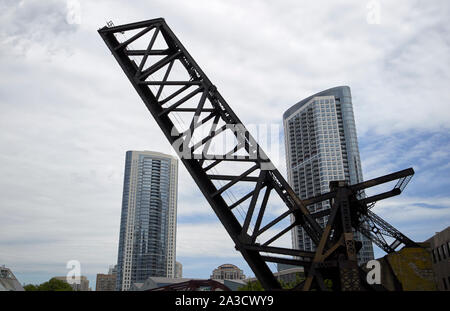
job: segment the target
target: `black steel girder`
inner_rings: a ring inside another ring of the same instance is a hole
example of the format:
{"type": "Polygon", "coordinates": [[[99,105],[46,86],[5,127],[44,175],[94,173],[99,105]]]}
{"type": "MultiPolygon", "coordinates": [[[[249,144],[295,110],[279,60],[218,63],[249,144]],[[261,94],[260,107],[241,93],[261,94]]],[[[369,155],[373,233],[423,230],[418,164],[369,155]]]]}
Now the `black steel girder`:
{"type": "Polygon", "coordinates": [[[263,244],[255,247],[255,241],[261,234],[266,233],[288,216],[295,217],[295,225],[302,224],[314,242],[318,243],[322,229],[297,197],[294,192],[251,135],[211,82],[167,25],[162,18],[142,22],[100,29],[99,33],[169,141],[178,153],[183,163],[233,240],[236,246],[265,288],[278,289],[280,285],[266,264],[272,258],[262,254],[283,255],[294,255],[296,251],[274,247],[270,245],[291,229],[293,224],[276,232],[263,244]],[[236,145],[227,153],[209,153],[209,146],[220,134],[230,130],[236,139],[236,145]],[[279,196],[286,205],[286,213],[262,224],[270,215],[265,214],[266,205],[271,195],[279,196]],[[243,182],[251,182],[256,183],[252,191],[233,202],[227,202],[224,193],[232,187],[243,182]],[[223,162],[245,162],[250,164],[248,169],[226,175],[209,172],[223,162]],[[188,127],[182,129],[175,121],[177,113],[192,113],[188,127]],[[249,202],[243,222],[239,222],[232,210],[244,202],[249,202]],[[181,64],[186,74],[184,79],[170,79],[175,63],[181,64]],[[212,120],[212,125],[206,133],[194,140],[194,135],[198,133],[197,129],[212,120]],[[133,44],[147,35],[147,49],[133,49],[133,44]],[[157,38],[165,44],[164,48],[155,48],[157,38]],[[134,31],[130,38],[119,39],[129,31],[134,31]],[[168,86],[176,86],[180,88],[168,90],[168,86]],[[250,230],[251,221],[255,221],[255,226],[250,230]],[[258,198],[262,198],[262,202],[257,206],[258,198]]]}
{"type": "MultiPolygon", "coordinates": [[[[361,223],[368,219],[384,229],[383,233],[393,233],[399,242],[405,241],[404,237],[368,209],[366,204],[399,194],[409,180],[411,171],[399,172],[355,185],[349,186],[344,182],[335,185],[330,192],[304,201],[300,200],[221,95],[171,30],[163,18],[124,25],[102,28],[98,32],[130,81],[208,202],[259,281],[265,289],[281,289],[280,285],[268,266],[268,262],[288,263],[305,267],[308,276],[303,289],[309,289],[313,286],[325,290],[324,276],[343,282],[341,288],[353,289],[360,288],[360,278],[355,267],[357,250],[351,231],[352,226],[358,230],[361,223]],[[317,248],[315,252],[308,252],[276,246],[272,244],[296,226],[302,226],[317,248]],[[359,194],[365,189],[395,179],[400,181],[392,191],[362,199],[359,194]],[[235,140],[231,149],[218,151],[213,148],[220,136],[229,133],[235,140]],[[272,197],[280,199],[284,204],[286,210],[275,217],[266,212],[272,197]],[[251,190],[233,200],[225,195],[233,188],[245,183],[251,183],[251,190]],[[330,199],[332,204],[331,210],[311,214],[306,206],[330,199]],[[315,219],[330,214],[326,228],[322,228],[315,219]],[[233,168],[219,174],[215,169],[226,164],[233,168]],[[234,211],[243,207],[245,211],[241,222],[234,211]],[[188,114],[187,123],[179,122],[178,114],[188,114]],[[290,226],[281,226],[282,221],[291,216],[290,226]],[[264,243],[256,241],[266,234],[264,243]],[[145,44],[135,48],[136,43],[145,44]]],[[[370,239],[378,240],[379,236],[371,234],[370,239]]]]}

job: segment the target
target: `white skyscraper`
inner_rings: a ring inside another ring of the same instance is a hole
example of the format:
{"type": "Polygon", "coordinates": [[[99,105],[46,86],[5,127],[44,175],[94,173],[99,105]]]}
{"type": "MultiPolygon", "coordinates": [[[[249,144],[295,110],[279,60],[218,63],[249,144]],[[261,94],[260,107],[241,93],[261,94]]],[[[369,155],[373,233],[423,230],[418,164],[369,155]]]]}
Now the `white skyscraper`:
{"type": "Polygon", "coordinates": [[[177,182],[178,160],[172,156],[156,152],[144,151],[127,151],[126,156],[121,221],[118,256],[117,273],[117,290],[127,290],[135,282],[143,282],[149,277],[166,277],[173,278],[175,274],[176,244],[177,182]]]}
{"type": "MultiPolygon", "coordinates": [[[[350,89],[347,85],[322,91],[303,100],[293,106],[284,113],[283,117],[285,140],[288,181],[298,196],[303,200],[329,191],[329,182],[335,180],[347,180],[351,185],[363,181],[350,89]]],[[[301,227],[295,227],[292,231],[292,239],[293,247],[300,250],[313,251],[315,247],[310,239],[301,227]]],[[[355,238],[364,244],[358,255],[360,264],[374,258],[372,242],[358,232],[355,238]]],[[[330,208],[329,203],[325,201],[308,207],[311,212],[316,212],[330,208]]],[[[319,224],[324,227],[328,217],[317,218],[319,224]]]]}

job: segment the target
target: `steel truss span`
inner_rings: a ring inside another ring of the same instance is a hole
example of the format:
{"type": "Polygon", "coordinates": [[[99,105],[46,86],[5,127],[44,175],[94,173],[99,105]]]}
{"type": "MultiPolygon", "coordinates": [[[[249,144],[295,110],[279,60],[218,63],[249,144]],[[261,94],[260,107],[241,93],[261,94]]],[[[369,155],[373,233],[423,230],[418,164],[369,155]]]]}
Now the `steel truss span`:
{"type": "Polygon", "coordinates": [[[281,286],[267,263],[284,263],[304,267],[308,278],[295,289],[305,290],[314,289],[327,290],[325,279],[332,280],[332,290],[357,290],[369,288],[362,277],[362,271],[357,265],[358,242],[353,239],[353,230],[358,229],[387,252],[391,252],[401,245],[411,246],[416,244],[368,209],[376,201],[400,194],[415,171],[409,169],[350,186],[343,182],[334,182],[329,193],[301,201],[218,91],[162,18],[118,26],[104,27],[98,31],[113,55],[187,169],[240,252],[265,289],[278,290],[281,286]],[[302,226],[317,248],[315,252],[306,252],[293,249],[282,242],[295,226],[302,226]],[[394,180],[399,181],[393,190],[369,197],[361,196],[362,190],[394,180]],[[329,200],[332,206],[329,210],[310,213],[308,205],[329,200]],[[317,223],[316,218],[328,216],[327,224],[324,229],[317,223]],[[384,236],[395,240],[389,244],[384,236]]]}

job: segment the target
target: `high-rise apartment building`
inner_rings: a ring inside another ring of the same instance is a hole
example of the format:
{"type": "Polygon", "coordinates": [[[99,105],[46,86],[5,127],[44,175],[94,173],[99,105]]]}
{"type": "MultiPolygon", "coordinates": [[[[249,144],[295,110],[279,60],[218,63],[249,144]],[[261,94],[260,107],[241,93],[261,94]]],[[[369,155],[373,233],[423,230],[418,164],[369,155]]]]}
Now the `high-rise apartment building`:
{"type": "MultiPolygon", "coordinates": [[[[350,88],[346,86],[341,86],[322,91],[299,102],[287,110],[283,115],[288,181],[298,196],[303,200],[329,191],[329,182],[335,180],[347,180],[351,185],[363,181],[350,88]]],[[[291,231],[293,247],[300,250],[313,251],[315,247],[311,240],[301,227],[296,227],[291,231]]],[[[355,238],[364,244],[358,255],[360,264],[374,258],[372,242],[357,231],[355,238]]],[[[328,202],[322,202],[308,207],[311,212],[316,212],[330,207],[328,202]]],[[[326,223],[327,217],[316,219],[323,228],[326,223]]]]}
{"type": "Polygon", "coordinates": [[[175,273],[174,277],[177,278],[182,278],[182,272],[183,268],[181,263],[177,261],[176,260],[175,267],[175,273]]]}
{"type": "Polygon", "coordinates": [[[114,265],[110,266],[108,270],[108,274],[117,274],[117,265],[114,265]]]}
{"type": "Polygon", "coordinates": [[[177,177],[178,161],[172,156],[156,152],[144,151],[127,151],[126,156],[121,221],[119,242],[116,290],[128,290],[134,282],[143,282],[150,277],[166,277],[173,278],[175,274],[176,244],[177,177]]]}

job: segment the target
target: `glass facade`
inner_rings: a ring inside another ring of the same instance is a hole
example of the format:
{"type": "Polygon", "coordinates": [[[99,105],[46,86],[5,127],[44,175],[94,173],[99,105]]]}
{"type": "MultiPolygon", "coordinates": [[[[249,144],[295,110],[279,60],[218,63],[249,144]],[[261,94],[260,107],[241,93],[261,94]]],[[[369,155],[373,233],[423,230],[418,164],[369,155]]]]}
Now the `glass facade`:
{"type": "MultiPolygon", "coordinates": [[[[286,111],[283,116],[288,180],[296,193],[301,199],[312,197],[329,191],[329,182],[335,180],[346,180],[351,184],[357,183],[363,180],[351,96],[349,87],[343,86],[330,89],[316,94],[301,101],[286,111]]],[[[291,231],[293,247],[300,250],[313,251],[316,247],[301,227],[296,227],[291,231]]],[[[358,254],[360,264],[374,258],[372,242],[356,231],[356,239],[362,241],[363,247],[358,254]]],[[[308,207],[311,212],[315,212],[330,208],[329,202],[322,202],[308,207]]],[[[316,219],[323,228],[327,221],[327,217],[316,219]]]]}
{"type": "Polygon", "coordinates": [[[177,198],[177,160],[170,156],[159,153],[147,151],[127,151],[126,156],[121,221],[119,243],[116,290],[127,290],[135,282],[143,282],[149,277],[174,277],[175,271],[176,208],[177,198]]]}

